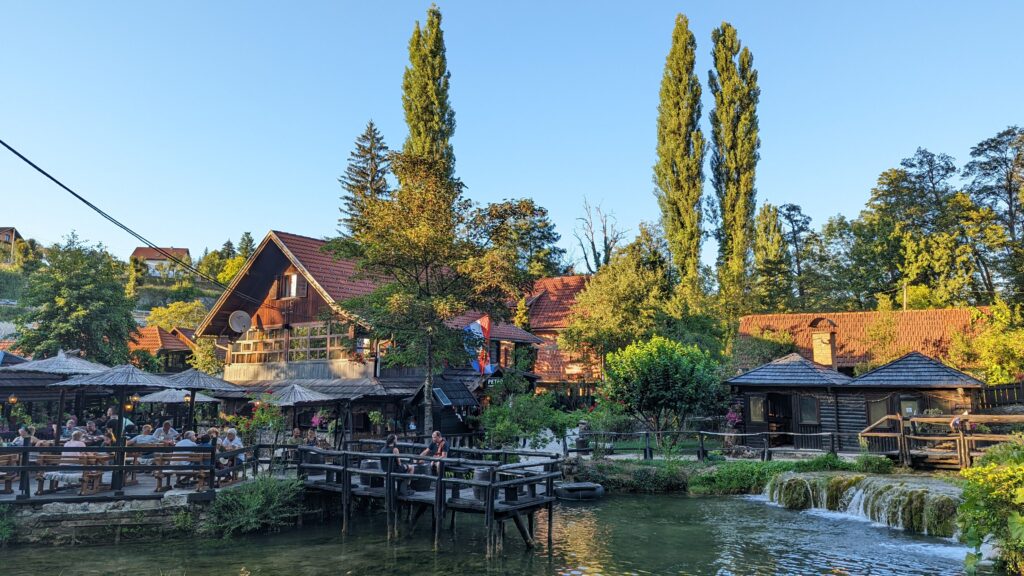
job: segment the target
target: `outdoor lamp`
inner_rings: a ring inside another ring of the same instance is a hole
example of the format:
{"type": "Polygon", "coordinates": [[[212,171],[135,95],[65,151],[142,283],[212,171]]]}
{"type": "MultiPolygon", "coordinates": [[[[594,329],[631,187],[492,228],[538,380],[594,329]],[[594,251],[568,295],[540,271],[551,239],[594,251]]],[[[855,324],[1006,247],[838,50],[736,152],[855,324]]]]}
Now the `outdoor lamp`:
{"type": "Polygon", "coordinates": [[[136,393],[130,397],[130,401],[134,404],[136,404],[140,402],[141,397],[136,393]]]}
{"type": "Polygon", "coordinates": [[[124,405],[124,410],[125,412],[129,412],[133,411],[134,405],[130,402],[126,402],[124,405]]]}
{"type": "Polygon", "coordinates": [[[12,405],[14,405],[18,403],[18,398],[15,393],[14,395],[13,393],[7,398],[7,402],[12,405]]]}
{"type": "Polygon", "coordinates": [[[191,402],[192,400],[191,394],[190,393],[186,393],[183,398],[183,400],[186,404],[191,402]]]}

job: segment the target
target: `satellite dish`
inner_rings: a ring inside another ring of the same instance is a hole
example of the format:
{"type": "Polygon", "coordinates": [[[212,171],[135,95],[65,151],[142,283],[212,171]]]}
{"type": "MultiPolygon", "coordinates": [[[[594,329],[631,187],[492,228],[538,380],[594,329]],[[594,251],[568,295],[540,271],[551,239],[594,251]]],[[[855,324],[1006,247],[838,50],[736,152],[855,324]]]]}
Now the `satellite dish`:
{"type": "Polygon", "coordinates": [[[251,328],[252,322],[250,315],[242,310],[236,310],[229,315],[228,322],[229,327],[236,333],[243,333],[247,331],[251,328]]]}

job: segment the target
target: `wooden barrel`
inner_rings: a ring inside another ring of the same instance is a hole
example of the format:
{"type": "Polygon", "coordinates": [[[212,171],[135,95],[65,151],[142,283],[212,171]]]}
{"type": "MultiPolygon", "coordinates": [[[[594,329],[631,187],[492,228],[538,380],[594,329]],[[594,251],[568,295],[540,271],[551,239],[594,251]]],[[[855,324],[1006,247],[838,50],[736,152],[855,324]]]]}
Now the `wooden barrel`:
{"type": "MultiPolygon", "coordinates": [[[[362,486],[371,487],[383,487],[384,483],[383,477],[360,474],[359,477],[359,482],[362,486]]],[[[376,460],[367,460],[365,459],[360,462],[360,468],[368,470],[380,470],[380,462],[376,460]]]]}
{"type": "MultiPolygon", "coordinates": [[[[430,490],[432,482],[427,479],[415,478],[410,481],[410,488],[415,491],[426,491],[430,490]]],[[[419,464],[415,465],[414,473],[417,474],[430,475],[432,471],[431,464],[427,463],[423,464],[419,464]]]]}
{"type": "MultiPolygon", "coordinates": [[[[489,467],[482,467],[473,469],[473,479],[477,481],[486,482],[490,482],[493,476],[493,469],[489,467]]],[[[479,500],[485,500],[486,496],[486,490],[484,487],[474,486],[473,491],[474,497],[479,500]]]]}

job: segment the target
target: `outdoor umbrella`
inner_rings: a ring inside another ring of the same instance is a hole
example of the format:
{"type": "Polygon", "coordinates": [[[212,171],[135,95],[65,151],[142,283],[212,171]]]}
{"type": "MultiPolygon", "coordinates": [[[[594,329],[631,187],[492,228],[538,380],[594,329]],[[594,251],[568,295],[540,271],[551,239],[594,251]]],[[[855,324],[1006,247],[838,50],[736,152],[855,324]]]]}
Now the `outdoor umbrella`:
{"type": "Polygon", "coordinates": [[[199,393],[193,394],[191,391],[182,389],[166,389],[143,396],[139,400],[140,403],[180,404],[197,402],[198,403],[215,403],[220,401],[218,399],[199,393]]]}
{"type": "MultiPolygon", "coordinates": [[[[49,386],[85,389],[92,388],[100,388],[116,390],[118,398],[118,421],[121,425],[116,438],[117,446],[122,449],[125,445],[123,425],[124,419],[124,409],[126,401],[126,393],[131,390],[151,388],[159,388],[174,389],[175,385],[166,378],[145,372],[132,365],[121,365],[96,373],[79,376],[49,386]]],[[[123,487],[123,475],[116,472],[113,476],[113,490],[120,491],[123,487]]],[[[119,466],[124,466],[124,451],[120,450],[116,455],[116,459],[119,466]]]]}
{"type": "Polygon", "coordinates": [[[337,398],[311,390],[300,385],[294,384],[289,384],[272,393],[268,399],[269,403],[282,407],[291,407],[293,415],[292,424],[295,425],[297,418],[297,407],[301,405],[326,404],[336,402],[337,398]]]}
{"type": "MultiPolygon", "coordinates": [[[[167,379],[175,383],[177,388],[189,390],[194,398],[195,398],[199,390],[214,392],[221,391],[229,391],[233,392],[238,391],[240,387],[216,377],[192,368],[186,371],[168,376],[167,379]]],[[[189,408],[188,423],[191,428],[195,430],[195,404],[191,403],[189,408]]]]}
{"type": "MultiPolygon", "coordinates": [[[[38,373],[51,374],[66,379],[76,376],[98,373],[110,369],[104,365],[88,361],[73,355],[69,356],[63,350],[59,350],[56,356],[44,359],[34,360],[11,366],[0,368],[0,371],[23,373],[38,373]]],[[[62,389],[60,393],[58,412],[58,419],[63,415],[66,391],[62,389]]],[[[81,411],[76,408],[76,412],[81,411]]]]}

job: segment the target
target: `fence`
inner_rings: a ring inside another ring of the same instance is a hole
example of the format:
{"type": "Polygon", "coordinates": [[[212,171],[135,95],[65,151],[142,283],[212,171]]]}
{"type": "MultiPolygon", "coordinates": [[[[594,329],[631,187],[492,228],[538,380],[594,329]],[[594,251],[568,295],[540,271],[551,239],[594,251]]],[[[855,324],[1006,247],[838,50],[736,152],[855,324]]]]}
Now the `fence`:
{"type": "Polygon", "coordinates": [[[966,468],[973,464],[974,459],[982,455],[991,446],[999,443],[1013,441],[1017,438],[1011,431],[1006,433],[992,433],[990,426],[1009,426],[1015,428],[1024,426],[1024,415],[996,415],[967,414],[963,415],[917,416],[905,420],[898,415],[888,415],[873,423],[862,431],[859,436],[871,448],[879,441],[886,442],[885,449],[870,449],[877,452],[899,457],[900,462],[908,466],[918,462],[937,467],[966,468]]]}
{"type": "Polygon", "coordinates": [[[978,402],[975,408],[978,410],[984,410],[1002,406],[1018,404],[1024,403],[1024,381],[1015,383],[999,385],[986,386],[980,389],[978,393],[978,402]]]}
{"type": "Polygon", "coordinates": [[[773,432],[746,433],[722,432],[695,430],[693,431],[593,432],[582,432],[576,439],[575,446],[569,447],[567,441],[563,446],[564,453],[605,454],[612,455],[616,454],[637,455],[646,460],[652,460],[656,452],[665,455],[680,456],[691,455],[702,461],[712,452],[725,450],[740,445],[740,439],[747,446],[760,452],[762,460],[771,460],[773,453],[778,451],[815,453],[836,452],[838,445],[837,434],[828,432],[817,433],[773,432]],[[785,437],[794,438],[813,438],[819,441],[805,443],[808,447],[801,448],[797,442],[783,447],[774,447],[772,439],[785,437]]]}

